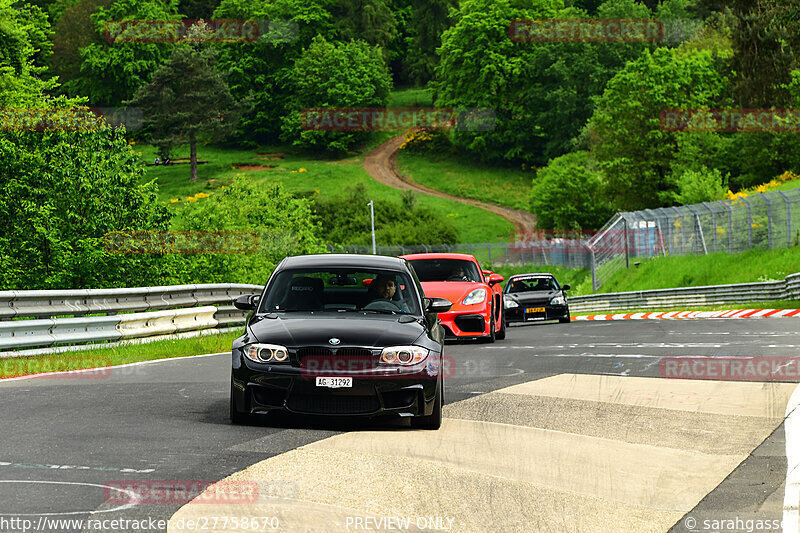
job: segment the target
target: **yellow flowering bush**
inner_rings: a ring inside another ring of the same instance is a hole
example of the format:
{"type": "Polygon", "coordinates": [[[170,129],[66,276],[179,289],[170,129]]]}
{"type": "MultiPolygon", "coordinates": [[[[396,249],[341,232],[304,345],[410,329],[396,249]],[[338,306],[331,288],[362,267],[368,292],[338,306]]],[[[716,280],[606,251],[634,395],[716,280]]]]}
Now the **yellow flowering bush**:
{"type": "Polygon", "coordinates": [[[422,129],[418,129],[407,132],[404,140],[399,149],[414,152],[421,152],[438,151],[449,147],[450,141],[444,132],[438,130],[422,129]]]}

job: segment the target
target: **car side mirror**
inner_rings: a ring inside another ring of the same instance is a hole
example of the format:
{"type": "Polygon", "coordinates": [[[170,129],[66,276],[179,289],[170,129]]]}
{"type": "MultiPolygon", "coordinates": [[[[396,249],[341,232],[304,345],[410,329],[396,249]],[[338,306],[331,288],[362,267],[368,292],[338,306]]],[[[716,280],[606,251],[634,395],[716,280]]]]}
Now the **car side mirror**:
{"type": "Polygon", "coordinates": [[[453,304],[452,302],[444,298],[426,298],[426,304],[425,311],[432,313],[441,313],[446,312],[450,310],[453,304]]]}
{"type": "Polygon", "coordinates": [[[256,294],[248,294],[246,295],[242,295],[236,298],[233,303],[234,307],[238,309],[248,311],[255,310],[259,302],[260,296],[256,294]]]}
{"type": "Polygon", "coordinates": [[[569,284],[566,284],[562,286],[562,291],[566,291],[571,289],[569,288],[571,288],[569,284]]]}
{"type": "Polygon", "coordinates": [[[487,269],[483,269],[482,272],[487,278],[493,274],[493,271],[487,269]]]}
{"type": "Polygon", "coordinates": [[[503,281],[504,281],[504,277],[501,275],[493,273],[491,273],[488,278],[488,284],[490,285],[494,285],[503,281]]]}

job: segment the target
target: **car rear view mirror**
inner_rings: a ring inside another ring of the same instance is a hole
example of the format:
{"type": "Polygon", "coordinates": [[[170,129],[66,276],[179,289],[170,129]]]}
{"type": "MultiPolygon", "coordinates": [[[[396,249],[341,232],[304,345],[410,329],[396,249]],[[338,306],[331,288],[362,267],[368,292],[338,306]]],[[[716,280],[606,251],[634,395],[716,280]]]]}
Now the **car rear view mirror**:
{"type": "Polygon", "coordinates": [[[233,303],[235,308],[242,310],[248,311],[256,309],[260,297],[256,294],[249,294],[245,295],[242,295],[236,298],[233,303]]]}
{"type": "Polygon", "coordinates": [[[504,277],[502,275],[493,273],[489,275],[488,279],[488,283],[489,285],[493,285],[501,282],[504,281],[504,277]]]}
{"type": "Polygon", "coordinates": [[[565,291],[570,290],[570,288],[571,288],[569,284],[566,284],[562,286],[562,290],[565,291]]]}

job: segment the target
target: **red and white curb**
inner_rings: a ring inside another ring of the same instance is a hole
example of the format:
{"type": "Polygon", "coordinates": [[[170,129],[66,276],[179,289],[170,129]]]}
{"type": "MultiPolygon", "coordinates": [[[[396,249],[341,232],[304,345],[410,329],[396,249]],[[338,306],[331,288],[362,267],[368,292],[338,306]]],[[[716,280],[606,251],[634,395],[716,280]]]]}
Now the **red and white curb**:
{"type": "Polygon", "coordinates": [[[635,320],[676,320],[717,318],[734,319],[750,319],[800,317],[800,309],[746,309],[742,310],[704,311],[683,311],[617,314],[577,316],[571,319],[575,321],[635,320]]]}

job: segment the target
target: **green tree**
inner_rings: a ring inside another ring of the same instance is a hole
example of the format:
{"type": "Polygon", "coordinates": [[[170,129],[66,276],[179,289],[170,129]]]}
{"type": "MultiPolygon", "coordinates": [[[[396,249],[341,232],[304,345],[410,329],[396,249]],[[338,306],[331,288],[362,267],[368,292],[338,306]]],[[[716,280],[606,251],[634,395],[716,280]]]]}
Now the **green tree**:
{"type": "Polygon", "coordinates": [[[435,51],[441,44],[441,37],[444,31],[454,23],[449,12],[458,6],[456,0],[412,0],[412,10],[408,25],[409,29],[409,54],[408,61],[411,80],[418,84],[426,83],[433,78],[434,71],[440,60],[435,51]]]}
{"type": "MultiPolygon", "coordinates": [[[[432,85],[437,95],[437,105],[448,107],[489,108],[495,111],[497,118],[496,128],[486,131],[458,131],[453,138],[458,147],[474,152],[486,160],[500,161],[505,160],[544,164],[549,160],[575,148],[576,138],[593,111],[594,97],[602,93],[607,82],[628,62],[640,56],[643,50],[656,48],[653,43],[516,42],[509,37],[509,26],[513,20],[552,18],[587,18],[587,13],[575,8],[564,8],[562,2],[542,0],[525,4],[528,8],[520,8],[521,3],[509,1],[468,0],[461,3],[455,25],[443,33],[440,62],[432,85]]],[[[652,14],[646,7],[632,0],[608,0],[598,7],[598,16],[604,18],[648,18],[652,14]]]]}
{"type": "Polygon", "coordinates": [[[354,144],[365,140],[369,134],[365,132],[347,132],[308,130],[303,129],[302,111],[307,108],[334,107],[338,108],[361,107],[382,107],[386,105],[392,84],[391,77],[378,47],[371,47],[363,41],[351,41],[347,43],[331,43],[318,35],[295,64],[292,75],[292,95],[291,111],[284,121],[284,139],[303,147],[318,147],[334,153],[344,153],[354,144]]]}
{"type": "Polygon", "coordinates": [[[230,134],[236,124],[238,109],[224,80],[214,68],[216,61],[216,51],[211,48],[200,49],[187,45],[180,45],[175,48],[171,58],[159,67],[148,84],[140,88],[135,97],[129,104],[141,107],[144,118],[144,125],[150,129],[154,143],[171,145],[185,142],[189,142],[191,163],[190,180],[197,181],[197,140],[219,140],[230,134]]]}
{"type": "Polygon", "coordinates": [[[280,26],[274,31],[267,32],[255,42],[222,44],[218,46],[220,52],[219,69],[229,74],[227,80],[234,98],[240,100],[251,96],[253,100],[253,109],[243,114],[237,137],[242,140],[257,143],[278,142],[283,121],[288,112],[288,106],[291,96],[292,70],[294,63],[317,34],[333,39],[336,33],[330,10],[333,0],[223,0],[213,14],[215,18],[249,19],[271,21],[287,21],[286,31],[281,31],[280,26]]]}
{"type": "Polygon", "coordinates": [[[538,171],[530,195],[531,211],[537,216],[537,228],[551,230],[576,230],[600,228],[614,212],[602,195],[603,175],[589,157],[587,152],[580,151],[567,154],[552,160],[549,164],[538,171]]]}
{"type": "Polygon", "coordinates": [[[52,33],[46,16],[35,6],[24,6],[20,8],[13,0],[0,0],[0,105],[8,107],[25,106],[39,100],[41,93],[52,89],[57,85],[53,80],[47,81],[43,79],[45,72],[43,61],[49,51],[49,37],[52,33]]]}
{"type": "Polygon", "coordinates": [[[152,183],[142,184],[143,168],[138,156],[131,150],[122,129],[112,129],[106,126],[98,130],[81,131],[19,132],[0,132],[0,269],[0,289],[55,289],[133,286],[159,284],[162,273],[161,259],[134,254],[115,253],[106,248],[106,233],[120,231],[167,230],[169,216],[156,199],[156,186],[152,183]]]}
{"type": "MultiPolygon", "coordinates": [[[[81,63],[80,74],[64,83],[70,94],[87,96],[93,105],[119,106],[122,101],[130,99],[139,87],[148,82],[152,74],[171,54],[174,45],[169,43],[132,42],[129,35],[116,36],[111,31],[108,35],[112,42],[108,42],[105,38],[94,41],[80,49],[81,63]]],[[[90,17],[94,25],[95,34],[102,38],[107,29],[107,22],[131,19],[144,20],[180,20],[177,10],[178,0],[117,0],[109,8],[99,7],[90,17]]]]}
{"type": "Polygon", "coordinates": [[[662,111],[673,109],[696,109],[722,106],[727,79],[716,70],[713,54],[705,51],[659,48],[652,53],[647,51],[638,59],[630,63],[609,82],[603,95],[599,99],[588,127],[592,153],[606,176],[607,192],[617,210],[628,210],[657,207],[669,202],[676,190],[676,185],[671,178],[671,167],[677,147],[677,133],[661,127],[660,118],[662,111]]]}
{"type": "Polygon", "coordinates": [[[391,12],[384,0],[340,0],[334,4],[332,12],[339,39],[345,41],[358,39],[366,42],[371,45],[375,45],[386,48],[396,33],[395,22],[391,12]]]}
{"type": "MultiPolygon", "coordinates": [[[[80,76],[83,62],[80,51],[92,44],[103,46],[103,37],[95,31],[95,25],[90,17],[101,7],[109,7],[115,0],[62,0],[51,5],[50,16],[54,26],[53,47],[53,53],[49,60],[49,69],[52,74],[59,77],[59,82],[63,85],[80,76]]],[[[70,96],[78,96],[73,92],[70,96]]]]}

